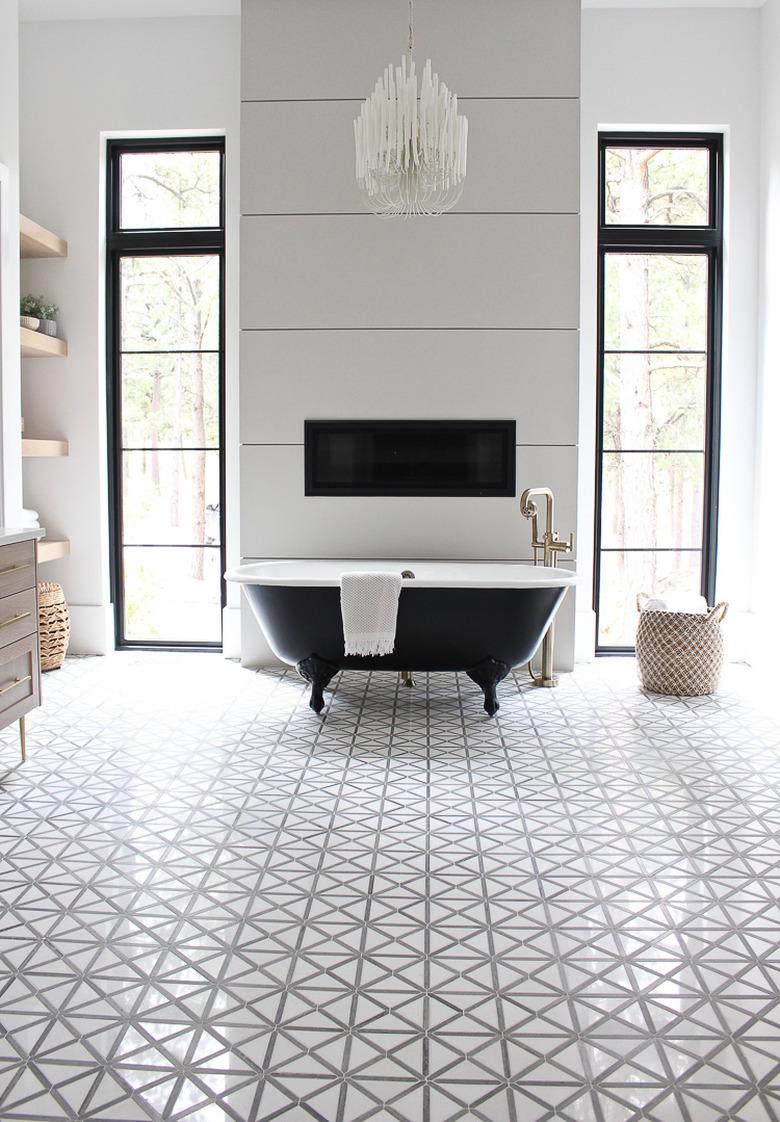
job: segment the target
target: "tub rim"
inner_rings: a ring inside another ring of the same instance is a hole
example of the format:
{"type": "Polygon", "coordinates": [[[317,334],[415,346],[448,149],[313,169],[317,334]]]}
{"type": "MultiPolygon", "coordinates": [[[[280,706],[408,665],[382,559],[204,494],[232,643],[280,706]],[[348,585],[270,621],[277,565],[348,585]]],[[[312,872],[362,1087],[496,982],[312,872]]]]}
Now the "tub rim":
{"type": "Polygon", "coordinates": [[[341,573],[372,570],[400,572],[406,569],[414,570],[414,564],[479,570],[481,575],[475,575],[473,579],[464,578],[461,572],[457,577],[442,575],[415,576],[414,580],[404,581],[404,588],[467,588],[480,589],[501,588],[514,589],[548,587],[570,587],[576,585],[578,578],[576,571],[534,565],[530,562],[492,561],[465,561],[358,559],[299,558],[269,561],[255,561],[231,568],[223,575],[226,581],[239,584],[276,587],[339,587],[341,573]],[[286,576],[283,570],[293,566],[325,563],[342,566],[338,572],[326,577],[286,576]],[[488,580],[485,569],[495,571],[488,580]]]}

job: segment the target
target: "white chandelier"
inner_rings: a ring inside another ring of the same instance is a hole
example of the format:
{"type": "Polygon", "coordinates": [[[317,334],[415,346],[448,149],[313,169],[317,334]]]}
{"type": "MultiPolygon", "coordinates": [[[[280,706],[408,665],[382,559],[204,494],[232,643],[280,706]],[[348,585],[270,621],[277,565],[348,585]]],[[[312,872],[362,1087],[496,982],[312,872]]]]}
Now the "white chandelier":
{"type": "Polygon", "coordinates": [[[409,64],[404,56],[399,67],[388,66],[377,82],[373,92],[362,105],[360,115],[354,122],[357,181],[369,210],[383,216],[435,215],[450,210],[460,199],[466,174],[468,122],[466,117],[458,114],[458,99],[432,71],[430,59],[426,61],[418,97],[417,80],[414,60],[413,0],[409,0],[409,64]]]}

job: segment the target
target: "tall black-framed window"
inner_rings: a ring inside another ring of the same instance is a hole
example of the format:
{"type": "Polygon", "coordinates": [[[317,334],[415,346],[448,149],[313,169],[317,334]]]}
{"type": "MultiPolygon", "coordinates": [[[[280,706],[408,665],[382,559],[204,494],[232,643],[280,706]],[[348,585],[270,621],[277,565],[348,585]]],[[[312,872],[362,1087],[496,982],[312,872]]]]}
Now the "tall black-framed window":
{"type": "Polygon", "coordinates": [[[703,593],[711,601],[714,595],[717,546],[723,251],[723,139],[720,134],[612,132],[599,135],[598,325],[597,440],[594,605],[597,618],[597,653],[632,652],[636,625],[637,594],[703,593]]]}
{"type": "Polygon", "coordinates": [[[225,260],[224,138],[191,137],[147,140],[110,140],[107,154],[107,336],[110,531],[117,647],[220,648],[224,599],[224,284],[225,260]]]}

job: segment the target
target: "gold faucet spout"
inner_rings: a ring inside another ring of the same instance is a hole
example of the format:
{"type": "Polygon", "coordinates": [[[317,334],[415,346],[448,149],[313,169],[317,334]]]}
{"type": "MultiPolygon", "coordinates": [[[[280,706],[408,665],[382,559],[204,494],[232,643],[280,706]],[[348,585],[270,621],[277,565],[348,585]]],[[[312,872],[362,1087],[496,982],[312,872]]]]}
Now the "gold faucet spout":
{"type": "Polygon", "coordinates": [[[534,563],[538,564],[540,550],[544,566],[556,566],[556,554],[573,551],[573,534],[571,534],[568,542],[562,541],[554,527],[555,499],[551,489],[543,487],[525,489],[521,496],[520,505],[522,515],[531,520],[531,543],[534,555],[534,563]],[[538,524],[538,508],[534,498],[545,498],[545,529],[540,538],[538,524]]]}
{"type": "MultiPolygon", "coordinates": [[[[551,489],[543,487],[525,489],[520,498],[521,514],[531,522],[531,544],[533,552],[534,565],[538,565],[540,552],[542,556],[542,564],[547,567],[556,567],[558,554],[571,552],[574,547],[574,534],[570,534],[568,542],[561,540],[558,532],[554,526],[555,499],[551,489]],[[544,532],[540,537],[538,524],[539,512],[535,498],[545,498],[545,527],[544,532]]],[[[539,677],[534,676],[531,668],[532,676],[536,685],[549,688],[558,684],[553,671],[554,657],[554,621],[550,624],[542,643],[542,671],[539,677]]]]}

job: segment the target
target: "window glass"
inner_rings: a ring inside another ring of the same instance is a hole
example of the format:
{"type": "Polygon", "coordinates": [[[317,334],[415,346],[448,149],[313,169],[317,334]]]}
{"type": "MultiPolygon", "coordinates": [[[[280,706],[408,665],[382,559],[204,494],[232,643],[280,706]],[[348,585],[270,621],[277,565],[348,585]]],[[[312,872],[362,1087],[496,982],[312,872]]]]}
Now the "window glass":
{"type": "Polygon", "coordinates": [[[123,256],[120,263],[120,282],[122,306],[121,323],[121,343],[123,351],[217,350],[219,343],[219,311],[220,281],[219,258],[212,254],[172,255],[151,255],[123,256]]]}
{"type": "Polygon", "coordinates": [[[124,601],[125,607],[124,638],[131,642],[217,644],[221,641],[221,560],[219,547],[202,549],[123,546],[124,601]]]}
{"type": "Polygon", "coordinates": [[[703,528],[704,453],[605,452],[603,460],[603,513],[601,533],[604,548],[684,549],[701,547],[703,528]]]}
{"type": "Polygon", "coordinates": [[[674,225],[702,226],[710,224],[709,167],[709,151],[705,148],[649,147],[612,147],[606,149],[605,214],[606,224],[637,225],[674,225]]]}
{"type": "Polygon", "coordinates": [[[219,227],[220,221],[221,156],[218,151],[165,151],[159,152],[127,152],[120,156],[120,228],[125,229],[145,229],[219,227]]]}
{"type": "Polygon", "coordinates": [[[123,539],[126,544],[141,544],[214,545],[220,542],[220,468],[218,451],[208,451],[166,448],[125,451],[123,455],[123,539]]]}
{"type": "Polygon", "coordinates": [[[219,356],[215,353],[171,353],[159,352],[151,354],[122,354],[121,359],[121,384],[122,442],[124,448],[191,447],[219,448],[219,356]]]}
{"type": "Polygon", "coordinates": [[[707,344],[708,261],[706,254],[689,253],[685,254],[612,252],[606,255],[604,273],[605,350],[666,350],[705,351],[707,344]]]}
{"type": "Polygon", "coordinates": [[[681,352],[650,353],[609,353],[604,358],[604,425],[603,442],[605,450],[705,450],[706,388],[706,355],[681,352]]]}
{"type": "Polygon", "coordinates": [[[601,555],[598,642],[601,647],[634,647],[638,617],[636,600],[638,593],[652,593],[662,595],[674,592],[699,594],[701,585],[701,552],[605,551],[601,555]]]}

